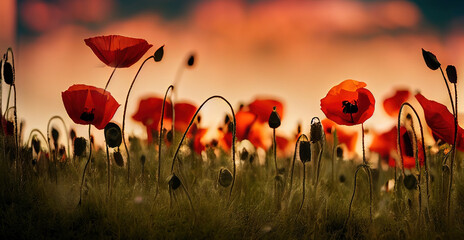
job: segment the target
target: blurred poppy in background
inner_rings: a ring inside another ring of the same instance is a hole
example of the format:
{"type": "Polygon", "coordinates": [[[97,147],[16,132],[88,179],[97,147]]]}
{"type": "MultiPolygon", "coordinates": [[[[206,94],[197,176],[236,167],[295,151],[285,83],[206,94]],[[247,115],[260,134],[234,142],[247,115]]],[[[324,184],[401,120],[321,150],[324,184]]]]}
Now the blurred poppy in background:
{"type": "MultiPolygon", "coordinates": [[[[159,125],[161,118],[161,114],[163,103],[164,98],[157,97],[151,96],[153,97],[148,97],[140,100],[138,108],[136,112],[132,117],[133,119],[142,123],[146,127],[147,131],[147,141],[152,144],[153,138],[153,132],[159,132],[159,125]]],[[[166,101],[164,111],[164,118],[169,119],[172,117],[172,108],[170,102],[166,101]]]]}
{"type": "Polygon", "coordinates": [[[321,110],[323,111],[327,118],[338,124],[350,126],[364,123],[368,119],[372,116],[375,108],[375,99],[371,92],[365,88],[366,83],[348,79],[330,89],[327,95],[321,101],[321,110]]]}
{"type": "MultiPolygon", "coordinates": [[[[197,110],[196,106],[190,103],[186,102],[179,102],[174,105],[175,115],[175,130],[178,131],[182,132],[186,131],[187,127],[194,115],[197,110]]],[[[194,125],[190,128],[189,132],[191,132],[193,128],[197,127],[194,125]]],[[[172,119],[172,115],[167,118],[172,119]]]]}
{"type": "Polygon", "coordinates": [[[386,98],[383,102],[383,106],[385,111],[389,116],[393,117],[397,117],[402,104],[407,101],[410,95],[410,94],[409,90],[396,90],[396,91],[393,96],[386,98]]]}
{"type": "Polygon", "coordinates": [[[62,99],[66,110],[71,119],[77,124],[81,124],[85,125],[90,124],[94,125],[98,129],[103,129],[112,118],[120,105],[116,101],[109,92],[103,89],[81,84],[77,84],[70,87],[69,89],[62,93],[62,99]]]}
{"type": "Polygon", "coordinates": [[[356,132],[349,132],[345,131],[339,126],[334,122],[329,119],[326,118],[321,121],[324,131],[326,135],[327,141],[332,142],[333,142],[333,134],[335,129],[336,131],[338,142],[340,144],[344,144],[347,148],[347,150],[351,153],[355,151],[358,133],[356,132]]]}
{"type": "Polygon", "coordinates": [[[139,60],[152,46],[146,40],[142,39],[128,37],[117,35],[109,35],[107,36],[100,36],[96,37],[88,38],[84,40],[87,46],[89,46],[97,57],[104,63],[108,66],[118,68],[126,68],[131,66],[139,60]]]}
{"type": "Polygon", "coordinates": [[[265,123],[267,123],[271,114],[273,110],[273,107],[276,106],[276,110],[281,119],[283,118],[284,107],[282,102],[272,99],[263,99],[257,98],[259,99],[256,99],[248,105],[249,111],[256,115],[259,121],[265,123]]]}

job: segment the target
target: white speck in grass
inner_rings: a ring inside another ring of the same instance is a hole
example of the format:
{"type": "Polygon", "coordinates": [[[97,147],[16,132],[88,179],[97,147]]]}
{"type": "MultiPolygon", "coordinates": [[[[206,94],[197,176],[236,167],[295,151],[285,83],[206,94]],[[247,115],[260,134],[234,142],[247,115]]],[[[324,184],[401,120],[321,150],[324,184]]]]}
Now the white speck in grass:
{"type": "Polygon", "coordinates": [[[142,203],[143,199],[142,196],[136,196],[134,199],[134,203],[138,204],[142,203]]]}
{"type": "Polygon", "coordinates": [[[273,228],[269,225],[265,225],[260,229],[261,233],[265,234],[270,232],[272,229],[273,228]]]}

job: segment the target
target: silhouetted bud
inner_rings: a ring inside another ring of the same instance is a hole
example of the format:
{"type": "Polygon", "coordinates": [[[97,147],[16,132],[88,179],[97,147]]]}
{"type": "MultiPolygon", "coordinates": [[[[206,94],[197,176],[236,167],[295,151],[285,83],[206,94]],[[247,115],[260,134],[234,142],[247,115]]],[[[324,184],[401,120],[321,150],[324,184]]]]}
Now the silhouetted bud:
{"type": "Polygon", "coordinates": [[[249,155],[249,154],[246,148],[243,148],[241,152],[239,153],[240,159],[245,161],[246,160],[248,159],[249,155]]]}
{"type": "Polygon", "coordinates": [[[124,161],[122,156],[120,152],[119,151],[115,151],[113,154],[114,159],[116,164],[120,167],[123,167],[124,165],[124,161]]]}
{"type": "Polygon", "coordinates": [[[455,66],[451,65],[448,65],[446,69],[446,74],[447,72],[448,79],[450,83],[457,83],[457,74],[455,66]]]}
{"type": "Polygon", "coordinates": [[[86,149],[86,139],[82,137],[78,137],[74,139],[74,155],[77,156],[83,156],[84,153],[86,149]]]}
{"type": "Polygon", "coordinates": [[[122,141],[121,129],[120,128],[118,125],[112,122],[110,122],[105,126],[104,130],[105,140],[108,147],[113,148],[118,147],[121,145],[122,141]]]}
{"type": "Polygon", "coordinates": [[[302,128],[301,123],[298,123],[297,128],[297,134],[300,134],[302,130],[302,128]]]}
{"type": "Polygon", "coordinates": [[[75,139],[77,137],[76,133],[74,129],[71,129],[70,134],[70,136],[71,140],[75,139]]]}
{"type": "Polygon", "coordinates": [[[53,127],[52,128],[51,133],[53,141],[54,141],[55,146],[57,146],[59,138],[59,133],[57,129],[53,127]]]}
{"type": "Polygon", "coordinates": [[[32,159],[32,164],[34,167],[37,163],[37,160],[36,159],[32,159]]]}
{"type": "Polygon", "coordinates": [[[232,182],[233,178],[232,174],[231,173],[228,169],[224,168],[222,168],[219,173],[218,181],[221,186],[226,187],[230,186],[232,182]]]}
{"type": "Polygon", "coordinates": [[[195,55],[193,54],[188,58],[187,65],[191,67],[195,64],[195,55]]]}
{"type": "Polygon", "coordinates": [[[422,50],[422,54],[425,62],[428,67],[432,70],[436,70],[441,66],[440,62],[439,62],[434,54],[430,52],[423,49],[422,50]]]}
{"type": "Polygon", "coordinates": [[[343,158],[343,148],[339,146],[337,146],[336,151],[336,156],[339,158],[343,158]]]}
{"type": "Polygon", "coordinates": [[[9,62],[5,62],[3,66],[3,78],[6,84],[10,85],[14,84],[14,74],[12,66],[9,62]]]}
{"type": "Polygon", "coordinates": [[[403,182],[405,187],[409,190],[412,190],[417,188],[417,180],[415,176],[411,174],[410,175],[406,175],[403,182]]]}
{"type": "Polygon", "coordinates": [[[224,120],[224,124],[226,125],[230,123],[230,119],[229,115],[226,115],[224,120]]]}
{"type": "Polygon", "coordinates": [[[146,156],[145,155],[141,155],[140,159],[142,167],[145,163],[146,161],[146,156]]]}
{"type": "Polygon", "coordinates": [[[156,52],[154,54],[154,58],[155,62],[160,62],[162,59],[164,55],[164,45],[162,46],[156,50],[156,52]]]}
{"type": "MultiPolygon", "coordinates": [[[[3,67],[3,59],[0,59],[0,71],[3,67]]],[[[0,81],[3,80],[3,75],[1,74],[1,70],[0,72],[0,81]]]]}
{"type": "Polygon", "coordinates": [[[272,113],[270,114],[269,121],[268,120],[269,127],[274,129],[279,127],[281,124],[280,116],[279,115],[276,110],[276,106],[274,106],[273,109],[272,113]]]}
{"type": "Polygon", "coordinates": [[[342,183],[344,183],[346,180],[346,178],[342,173],[339,177],[339,181],[342,183]]]}
{"type": "Polygon", "coordinates": [[[317,142],[319,142],[322,138],[322,126],[321,122],[315,122],[311,124],[310,135],[310,141],[314,143],[317,142]]]}
{"type": "Polygon", "coordinates": [[[179,178],[173,173],[173,174],[168,177],[168,184],[171,189],[175,190],[180,187],[182,183],[181,182],[179,178]]]}
{"type": "Polygon", "coordinates": [[[166,139],[170,142],[174,141],[173,140],[173,133],[172,129],[170,130],[166,133],[166,139]]]}
{"type": "Polygon", "coordinates": [[[301,160],[303,164],[310,161],[311,159],[311,145],[309,141],[300,141],[299,144],[299,154],[300,160],[301,160]]]}
{"type": "Polygon", "coordinates": [[[35,137],[33,137],[31,143],[33,148],[36,153],[40,153],[39,152],[41,148],[41,144],[39,140],[35,137]]]}
{"type": "Polygon", "coordinates": [[[412,116],[409,112],[406,116],[406,119],[410,121],[412,120],[412,116]]]}
{"type": "Polygon", "coordinates": [[[7,136],[11,136],[14,135],[14,122],[9,120],[6,120],[6,122],[4,122],[4,132],[7,136]]]}
{"type": "Polygon", "coordinates": [[[403,137],[404,144],[403,151],[404,149],[404,154],[409,157],[414,157],[414,153],[413,146],[411,139],[409,135],[409,132],[405,132],[402,137],[403,137]]]}

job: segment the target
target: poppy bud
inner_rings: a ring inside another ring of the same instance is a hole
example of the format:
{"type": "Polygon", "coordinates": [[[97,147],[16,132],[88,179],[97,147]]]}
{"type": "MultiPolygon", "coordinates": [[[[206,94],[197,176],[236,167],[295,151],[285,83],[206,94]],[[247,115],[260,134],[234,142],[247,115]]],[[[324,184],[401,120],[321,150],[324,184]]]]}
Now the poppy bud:
{"type": "Polygon", "coordinates": [[[342,148],[339,146],[337,146],[336,152],[336,156],[339,158],[343,158],[343,148],[342,148]]]}
{"type": "Polygon", "coordinates": [[[4,133],[8,136],[12,136],[14,133],[14,125],[13,121],[7,120],[6,119],[6,124],[4,124],[4,133]]]}
{"type": "Polygon", "coordinates": [[[170,142],[174,141],[173,140],[173,133],[172,129],[170,130],[166,133],[166,139],[170,142]]]}
{"type": "Polygon", "coordinates": [[[34,167],[37,163],[37,160],[36,159],[32,159],[32,164],[34,167]]]}
{"type": "Polygon", "coordinates": [[[455,83],[453,84],[457,83],[457,75],[455,66],[451,65],[448,65],[446,69],[446,74],[447,72],[448,79],[450,83],[455,83]]]}
{"type": "Polygon", "coordinates": [[[154,54],[154,58],[155,62],[160,62],[162,59],[164,55],[164,45],[162,46],[156,50],[156,52],[154,54]]]}
{"type": "Polygon", "coordinates": [[[173,173],[173,174],[168,177],[168,184],[171,189],[175,190],[180,187],[182,183],[181,182],[179,178],[173,173]]]}
{"type": "Polygon", "coordinates": [[[274,105],[273,110],[269,118],[268,125],[269,123],[269,127],[274,129],[279,127],[281,124],[280,116],[279,115],[276,110],[276,105],[275,107],[274,105]]]}
{"type": "Polygon", "coordinates": [[[106,144],[111,148],[119,147],[121,145],[122,141],[121,129],[120,128],[118,125],[112,122],[109,122],[105,127],[104,131],[106,144]]]}
{"type": "Polygon", "coordinates": [[[426,64],[431,70],[436,70],[441,66],[440,62],[439,62],[434,54],[430,52],[423,49],[422,50],[422,54],[426,64]]]}
{"type": "Polygon", "coordinates": [[[52,133],[52,138],[54,142],[55,146],[57,146],[59,137],[59,133],[57,129],[53,127],[52,126],[51,135],[52,133]]]}
{"type": "Polygon", "coordinates": [[[142,166],[145,164],[146,160],[146,156],[145,155],[141,155],[140,159],[142,166]]]}
{"type": "Polygon", "coordinates": [[[229,115],[226,115],[225,117],[224,124],[226,125],[230,123],[230,119],[229,115]]]}
{"type": "Polygon", "coordinates": [[[315,122],[311,124],[310,135],[310,141],[314,143],[317,142],[319,142],[322,138],[322,126],[321,122],[315,122]]]}
{"type": "Polygon", "coordinates": [[[300,141],[299,146],[299,154],[300,160],[301,160],[303,164],[310,161],[311,159],[311,146],[309,141],[300,141]]]}
{"type": "Polygon", "coordinates": [[[3,66],[3,78],[6,84],[11,85],[14,83],[14,75],[12,66],[9,62],[5,62],[3,66]]]}
{"type": "Polygon", "coordinates": [[[78,137],[74,139],[74,155],[77,156],[83,156],[84,153],[86,149],[86,139],[82,137],[78,137]]]}
{"type": "Polygon", "coordinates": [[[409,137],[409,132],[405,132],[403,135],[404,147],[404,154],[409,157],[414,157],[414,152],[413,147],[410,136],[409,137]]]}
{"type": "Polygon", "coordinates": [[[417,188],[417,180],[415,176],[411,174],[410,175],[406,175],[403,181],[404,185],[408,190],[412,190],[417,188]]]}
{"type": "Polygon", "coordinates": [[[120,167],[123,167],[124,165],[124,161],[122,156],[120,152],[119,151],[115,151],[113,154],[114,159],[116,164],[120,167]]]}
{"type": "Polygon", "coordinates": [[[299,135],[301,133],[302,129],[301,123],[298,123],[297,128],[297,135],[299,135]]]}
{"type": "Polygon", "coordinates": [[[34,137],[31,142],[32,145],[35,152],[38,153],[39,153],[39,152],[41,148],[41,144],[39,140],[35,137],[34,137]]]}
{"type": "Polygon", "coordinates": [[[244,161],[248,159],[249,154],[246,148],[242,148],[244,149],[239,153],[240,159],[244,161]]]}
{"type": "Polygon", "coordinates": [[[70,134],[70,136],[71,140],[75,139],[77,137],[76,133],[74,129],[71,129],[70,134]]]}
{"type": "Polygon", "coordinates": [[[193,54],[188,58],[187,65],[191,67],[194,65],[195,61],[195,55],[193,54]]]}
{"type": "Polygon", "coordinates": [[[339,181],[342,183],[346,181],[346,178],[342,173],[339,177],[339,181]]]}
{"type": "Polygon", "coordinates": [[[226,187],[230,186],[232,182],[233,178],[233,177],[231,173],[228,169],[224,168],[222,168],[221,170],[220,168],[219,174],[218,181],[221,186],[226,187]]]}

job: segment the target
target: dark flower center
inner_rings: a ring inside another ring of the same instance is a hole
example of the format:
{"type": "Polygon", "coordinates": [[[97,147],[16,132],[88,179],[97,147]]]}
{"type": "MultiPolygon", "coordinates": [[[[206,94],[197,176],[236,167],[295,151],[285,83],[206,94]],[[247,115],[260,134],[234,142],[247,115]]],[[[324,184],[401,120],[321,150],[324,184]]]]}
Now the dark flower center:
{"type": "Polygon", "coordinates": [[[354,122],[352,114],[355,113],[359,112],[358,111],[357,101],[355,100],[353,100],[354,103],[347,101],[346,100],[342,102],[343,112],[343,113],[348,114],[350,114],[351,118],[351,121],[354,122]]]}
{"type": "Polygon", "coordinates": [[[81,114],[80,119],[87,122],[92,122],[94,119],[94,113],[93,113],[95,109],[93,109],[89,112],[90,111],[85,111],[81,114]]]}

